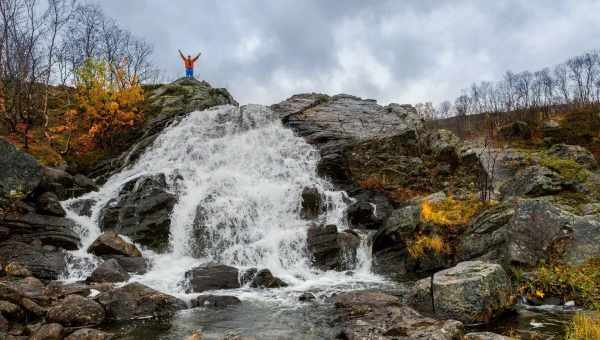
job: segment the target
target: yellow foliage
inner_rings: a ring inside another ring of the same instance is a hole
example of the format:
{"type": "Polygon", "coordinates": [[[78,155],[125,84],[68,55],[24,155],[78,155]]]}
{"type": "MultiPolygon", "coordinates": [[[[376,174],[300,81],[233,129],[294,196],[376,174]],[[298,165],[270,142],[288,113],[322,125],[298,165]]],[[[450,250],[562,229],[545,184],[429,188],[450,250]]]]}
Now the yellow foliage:
{"type": "Polygon", "coordinates": [[[567,330],[567,340],[593,340],[600,339],[600,312],[586,313],[581,312],[576,314],[573,318],[567,330]]]}
{"type": "Polygon", "coordinates": [[[421,220],[440,225],[450,226],[454,226],[467,224],[476,213],[488,203],[483,202],[474,197],[472,197],[466,200],[458,200],[450,196],[440,201],[432,202],[424,200],[421,205],[421,220]]]}
{"type": "Polygon", "coordinates": [[[447,246],[445,244],[443,239],[438,235],[427,236],[423,235],[419,235],[408,247],[409,254],[413,257],[419,257],[425,254],[426,251],[429,250],[433,251],[438,254],[448,252],[447,246]]]}

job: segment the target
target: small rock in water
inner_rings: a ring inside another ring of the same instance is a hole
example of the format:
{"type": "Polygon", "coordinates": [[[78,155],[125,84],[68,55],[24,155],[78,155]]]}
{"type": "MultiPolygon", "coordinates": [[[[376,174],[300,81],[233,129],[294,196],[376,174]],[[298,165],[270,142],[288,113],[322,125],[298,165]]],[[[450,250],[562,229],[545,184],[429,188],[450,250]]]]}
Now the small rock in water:
{"type": "Polygon", "coordinates": [[[272,273],[267,269],[263,269],[258,272],[250,284],[250,287],[255,288],[279,288],[289,286],[285,282],[278,278],[272,275],[272,273]]]}
{"type": "Polygon", "coordinates": [[[314,301],[316,298],[313,293],[305,292],[299,296],[298,300],[302,302],[314,301]]]}
{"type": "Polygon", "coordinates": [[[564,306],[567,307],[575,307],[576,303],[575,305],[575,301],[572,300],[570,301],[565,302],[564,306]]]}
{"type": "Polygon", "coordinates": [[[238,305],[241,304],[241,300],[234,296],[229,296],[223,295],[225,296],[209,295],[200,295],[195,299],[191,301],[193,307],[205,307],[222,308],[234,305],[238,305]]]}
{"type": "Polygon", "coordinates": [[[544,326],[544,324],[539,322],[534,321],[536,320],[531,320],[530,323],[531,326],[535,328],[539,328],[544,326]]]}

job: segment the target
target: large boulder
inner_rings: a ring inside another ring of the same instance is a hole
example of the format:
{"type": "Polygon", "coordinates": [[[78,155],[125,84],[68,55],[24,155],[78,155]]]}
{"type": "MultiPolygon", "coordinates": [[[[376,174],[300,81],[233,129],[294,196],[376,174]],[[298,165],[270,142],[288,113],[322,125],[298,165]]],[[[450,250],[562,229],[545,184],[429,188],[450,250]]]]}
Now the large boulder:
{"type": "Polygon", "coordinates": [[[33,275],[40,279],[53,280],[57,279],[66,272],[67,268],[64,251],[48,250],[42,247],[38,247],[23,243],[9,241],[0,244],[0,261],[4,263],[17,262],[23,265],[32,272],[33,275]]]}
{"type": "Polygon", "coordinates": [[[338,232],[336,225],[315,225],[309,227],[307,233],[307,249],[311,258],[312,264],[316,267],[322,270],[336,270],[340,271],[352,269],[356,263],[356,249],[359,245],[360,241],[356,235],[343,232],[338,232]]]}
{"type": "Polygon", "coordinates": [[[264,269],[257,272],[251,282],[249,287],[256,288],[279,288],[288,286],[284,281],[276,277],[267,269],[264,269]]]}
{"type": "Polygon", "coordinates": [[[316,219],[324,210],[324,203],[322,199],[321,194],[317,187],[305,187],[301,194],[301,214],[302,218],[311,220],[312,219],[316,219]]]}
{"type": "Polygon", "coordinates": [[[113,231],[107,231],[98,237],[89,247],[88,252],[98,256],[107,255],[120,255],[130,257],[140,257],[143,255],[136,246],[126,241],[115,232],[113,231]]]}
{"type": "Polygon", "coordinates": [[[346,214],[348,221],[349,225],[353,228],[372,229],[377,229],[381,226],[382,222],[380,218],[376,216],[375,211],[375,206],[368,202],[364,201],[360,201],[352,204],[347,208],[346,214]]]}
{"type": "Polygon", "coordinates": [[[61,324],[55,323],[48,323],[50,324],[45,324],[40,327],[28,340],[62,340],[64,333],[64,328],[61,324]]]}
{"type": "Polygon", "coordinates": [[[239,105],[225,88],[212,88],[207,82],[189,78],[180,78],[172,83],[159,85],[147,92],[145,104],[145,115],[150,117],[133,137],[132,145],[118,157],[104,161],[91,173],[91,177],[98,177],[101,181],[109,177],[109,176],[134,163],[155,140],[166,127],[178,122],[191,112],[204,110],[219,105],[239,105]]]}
{"type": "Polygon", "coordinates": [[[0,199],[12,196],[27,196],[38,186],[42,178],[42,168],[38,162],[30,155],[17,149],[14,145],[0,138],[0,164],[3,164],[0,168],[0,199]]]}
{"type": "Polygon", "coordinates": [[[112,320],[129,320],[153,317],[165,317],[173,315],[177,311],[187,308],[185,302],[174,297],[160,292],[146,286],[138,282],[134,282],[118,288],[99,294],[95,299],[105,308],[107,319],[112,320]]]}
{"type": "Polygon", "coordinates": [[[8,231],[2,236],[0,236],[0,240],[5,241],[13,241],[17,242],[30,243],[35,240],[39,240],[45,245],[50,245],[70,250],[75,250],[79,248],[80,240],[79,235],[75,232],[76,226],[75,222],[69,219],[55,216],[41,215],[31,212],[23,214],[10,213],[0,220],[0,229],[5,229],[8,231]]]}
{"type": "Polygon", "coordinates": [[[239,272],[237,268],[225,265],[210,263],[208,264],[196,267],[190,270],[185,273],[185,278],[187,285],[187,292],[199,293],[210,290],[223,289],[231,289],[240,288],[241,286],[239,279],[239,272]]]}
{"type": "Polygon", "coordinates": [[[501,265],[476,261],[467,261],[460,263],[453,267],[434,274],[432,282],[432,293],[435,315],[442,318],[450,318],[462,321],[469,324],[490,322],[493,318],[510,309],[513,304],[511,281],[501,265]]]}
{"type": "Polygon", "coordinates": [[[118,198],[109,201],[100,214],[100,226],[102,230],[112,230],[129,237],[135,242],[148,247],[156,251],[165,251],[168,245],[171,221],[170,216],[176,201],[176,196],[168,192],[164,174],[148,176],[143,176],[132,180],[126,183],[121,190],[118,198]]]}
{"type": "Polygon", "coordinates": [[[105,312],[102,306],[95,301],[78,295],[69,295],[64,299],[51,307],[48,311],[48,321],[59,323],[64,326],[71,327],[93,326],[101,324],[105,318],[105,312]]]}
{"type": "Polygon", "coordinates": [[[431,132],[427,134],[427,146],[436,160],[454,165],[458,162],[458,150],[460,142],[460,139],[449,130],[440,129],[431,132]]]}
{"type": "Polygon", "coordinates": [[[149,262],[145,258],[141,257],[136,257],[138,256],[133,257],[122,255],[105,255],[100,257],[106,261],[113,259],[117,261],[120,266],[128,273],[140,274],[144,274],[148,271],[149,267],[149,262]]]}
{"type": "Polygon", "coordinates": [[[463,327],[461,322],[453,320],[440,321],[423,316],[411,308],[404,305],[397,297],[378,292],[349,292],[336,295],[335,305],[342,312],[343,330],[339,337],[346,339],[428,339],[451,340],[461,340],[463,333],[463,327]]]}
{"type": "Polygon", "coordinates": [[[66,212],[62,207],[56,194],[49,192],[45,192],[38,197],[36,203],[36,208],[37,212],[43,215],[48,215],[60,217],[66,217],[66,212]]]}
{"type": "Polygon", "coordinates": [[[505,183],[500,190],[503,198],[507,198],[517,196],[522,196],[535,197],[556,194],[563,190],[565,186],[561,177],[559,174],[543,166],[533,165],[518,171],[513,178],[505,183]]]}
{"type": "Polygon", "coordinates": [[[51,192],[57,196],[59,200],[67,200],[67,199],[80,196],[88,192],[98,190],[98,188],[94,181],[80,174],[74,176],[63,170],[45,166],[42,169],[42,179],[36,191],[40,193],[51,192]]]}
{"type": "Polygon", "coordinates": [[[130,277],[126,270],[121,266],[117,260],[113,259],[109,259],[101,264],[95,269],[87,280],[87,281],[92,282],[121,282],[129,280],[130,277]]]}
{"type": "Polygon", "coordinates": [[[561,259],[570,265],[580,265],[590,259],[597,257],[600,253],[600,215],[588,215],[586,216],[573,216],[573,219],[569,229],[572,230],[564,247],[564,252],[561,259]]]}

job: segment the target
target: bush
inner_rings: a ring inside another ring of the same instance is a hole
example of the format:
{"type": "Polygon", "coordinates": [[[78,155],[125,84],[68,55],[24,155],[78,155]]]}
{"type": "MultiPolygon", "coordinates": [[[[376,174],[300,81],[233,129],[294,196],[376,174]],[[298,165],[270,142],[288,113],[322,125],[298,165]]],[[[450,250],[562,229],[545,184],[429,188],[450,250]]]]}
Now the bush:
{"type": "Polygon", "coordinates": [[[421,205],[421,220],[439,225],[450,226],[455,226],[464,225],[470,222],[471,218],[477,214],[481,209],[492,203],[483,202],[473,196],[465,200],[459,200],[450,196],[440,201],[431,202],[425,199],[421,205]]]}
{"type": "Polygon", "coordinates": [[[569,340],[585,340],[600,339],[600,312],[596,312],[592,313],[577,313],[573,318],[569,326],[568,326],[566,338],[569,340]]]}
{"type": "Polygon", "coordinates": [[[426,235],[419,235],[413,242],[408,245],[408,251],[411,256],[416,258],[424,255],[428,250],[437,253],[435,254],[448,253],[448,248],[443,239],[438,235],[424,236],[426,235]]]}
{"type": "Polygon", "coordinates": [[[575,161],[570,159],[564,159],[554,156],[543,153],[542,152],[539,163],[543,166],[553,170],[559,173],[563,178],[581,183],[586,181],[590,174],[588,170],[584,167],[575,161]]]}

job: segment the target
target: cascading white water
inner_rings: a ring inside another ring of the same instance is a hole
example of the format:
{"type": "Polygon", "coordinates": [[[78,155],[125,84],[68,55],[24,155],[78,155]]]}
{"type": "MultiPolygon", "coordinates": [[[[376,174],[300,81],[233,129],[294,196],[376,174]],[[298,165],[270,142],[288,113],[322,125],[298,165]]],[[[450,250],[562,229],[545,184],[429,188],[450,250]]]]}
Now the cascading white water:
{"type": "Polygon", "coordinates": [[[343,214],[348,199],[343,192],[333,190],[331,184],[316,175],[316,167],[319,157],[316,149],[284,127],[271,110],[263,106],[249,105],[244,107],[222,106],[199,112],[192,113],[180,122],[166,129],[133,166],[111,177],[102,188],[79,199],[90,199],[96,201],[90,218],[78,216],[70,206],[78,199],[65,202],[69,217],[81,224],[82,249],[74,253],[70,273],[70,279],[81,279],[87,276],[96,265],[95,259],[84,251],[101,232],[98,223],[101,208],[111,199],[116,197],[123,184],[139,176],[162,173],[166,175],[169,189],[177,195],[178,200],[171,217],[170,251],[164,254],[143,250],[144,256],[152,260],[151,270],[146,274],[132,278],[159,290],[175,294],[182,293],[180,283],[185,271],[196,265],[210,261],[241,267],[267,268],[297,289],[362,281],[371,282],[380,280],[370,272],[370,255],[365,245],[358,250],[358,264],[352,276],[336,272],[320,272],[311,267],[305,250],[307,221],[300,218],[301,191],[306,187],[317,187],[326,199],[327,209],[321,217],[322,222],[338,224],[339,229],[346,229],[343,214]],[[203,217],[201,222],[209,245],[202,258],[192,258],[194,241],[193,230],[199,206],[203,217]]]}

